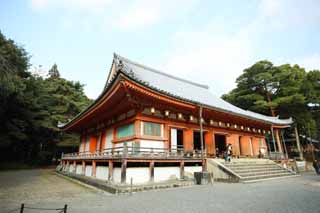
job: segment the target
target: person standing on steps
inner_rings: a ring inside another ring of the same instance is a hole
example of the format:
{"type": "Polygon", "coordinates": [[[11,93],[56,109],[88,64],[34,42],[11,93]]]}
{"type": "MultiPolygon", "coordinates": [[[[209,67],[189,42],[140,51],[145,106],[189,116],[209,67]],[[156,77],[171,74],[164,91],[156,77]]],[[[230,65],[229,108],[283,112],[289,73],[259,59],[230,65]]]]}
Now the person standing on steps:
{"type": "Polygon", "coordinates": [[[225,157],[225,161],[227,162],[231,162],[232,152],[232,145],[230,144],[228,144],[226,148],[225,157]]]}

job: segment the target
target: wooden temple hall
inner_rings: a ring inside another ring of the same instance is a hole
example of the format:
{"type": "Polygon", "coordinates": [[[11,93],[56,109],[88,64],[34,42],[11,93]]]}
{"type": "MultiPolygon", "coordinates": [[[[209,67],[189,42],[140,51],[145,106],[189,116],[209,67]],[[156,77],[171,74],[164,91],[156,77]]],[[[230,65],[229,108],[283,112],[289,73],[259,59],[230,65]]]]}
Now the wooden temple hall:
{"type": "Polygon", "coordinates": [[[158,182],[174,178],[180,179],[193,176],[193,172],[206,169],[207,160],[222,155],[228,144],[232,144],[232,153],[235,158],[257,158],[259,154],[267,158],[274,152],[282,154],[284,148],[280,135],[281,129],[289,127],[292,122],[292,119],[281,119],[264,115],[241,109],[213,95],[207,86],[174,76],[137,63],[115,54],[105,87],[100,96],[87,108],[67,123],[59,126],[63,131],[79,133],[80,137],[79,151],[75,153],[68,153],[63,155],[61,160],[63,171],[81,175],[91,176],[116,183],[129,183],[132,177],[135,183],[158,182]]]}

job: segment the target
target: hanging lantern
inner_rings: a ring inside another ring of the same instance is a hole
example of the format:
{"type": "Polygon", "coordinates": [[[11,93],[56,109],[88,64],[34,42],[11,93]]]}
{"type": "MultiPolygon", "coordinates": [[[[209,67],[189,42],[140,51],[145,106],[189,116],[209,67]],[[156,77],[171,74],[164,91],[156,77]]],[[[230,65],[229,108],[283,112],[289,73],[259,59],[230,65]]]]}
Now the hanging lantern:
{"type": "Polygon", "coordinates": [[[155,108],[153,107],[151,107],[151,113],[155,113],[155,108]]]}
{"type": "Polygon", "coordinates": [[[170,112],[169,110],[165,110],[165,116],[169,116],[170,112]]]}
{"type": "Polygon", "coordinates": [[[234,124],[234,128],[237,128],[237,124],[234,124]]]}
{"type": "Polygon", "coordinates": [[[210,120],[210,125],[213,125],[213,120],[210,120]]]}
{"type": "Polygon", "coordinates": [[[193,116],[191,114],[189,118],[191,122],[192,120],[193,122],[193,116]]]}
{"type": "Polygon", "coordinates": [[[182,113],[178,113],[178,118],[181,119],[182,119],[183,115],[182,117],[182,113]]]}

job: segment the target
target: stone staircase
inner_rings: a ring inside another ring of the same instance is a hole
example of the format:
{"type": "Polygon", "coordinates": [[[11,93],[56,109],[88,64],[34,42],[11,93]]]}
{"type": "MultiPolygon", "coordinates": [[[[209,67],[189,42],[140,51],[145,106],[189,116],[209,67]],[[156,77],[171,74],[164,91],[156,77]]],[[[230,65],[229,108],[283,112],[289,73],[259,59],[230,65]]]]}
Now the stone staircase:
{"type": "Polygon", "coordinates": [[[254,182],[268,180],[277,178],[281,178],[294,177],[299,176],[294,172],[284,168],[277,164],[273,161],[268,159],[234,159],[229,163],[223,160],[219,159],[212,159],[212,161],[219,169],[227,174],[231,178],[237,182],[249,183],[254,182]]]}

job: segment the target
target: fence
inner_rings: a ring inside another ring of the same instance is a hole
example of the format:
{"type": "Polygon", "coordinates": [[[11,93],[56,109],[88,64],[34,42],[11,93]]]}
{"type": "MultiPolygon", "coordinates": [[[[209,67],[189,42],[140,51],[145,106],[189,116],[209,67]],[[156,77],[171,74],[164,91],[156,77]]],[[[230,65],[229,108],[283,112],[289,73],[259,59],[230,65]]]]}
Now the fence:
{"type": "Polygon", "coordinates": [[[27,209],[33,210],[50,211],[56,211],[58,213],[67,213],[67,205],[63,205],[65,206],[62,208],[43,208],[29,207],[24,205],[26,204],[22,203],[20,207],[16,209],[11,210],[8,212],[6,213],[11,213],[18,212],[22,213],[27,209]]]}

